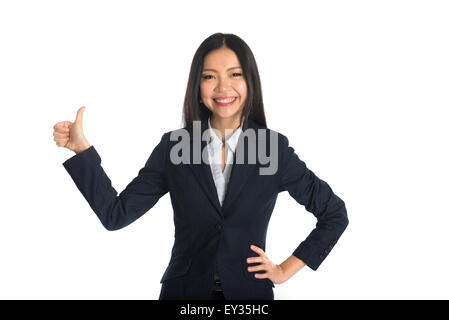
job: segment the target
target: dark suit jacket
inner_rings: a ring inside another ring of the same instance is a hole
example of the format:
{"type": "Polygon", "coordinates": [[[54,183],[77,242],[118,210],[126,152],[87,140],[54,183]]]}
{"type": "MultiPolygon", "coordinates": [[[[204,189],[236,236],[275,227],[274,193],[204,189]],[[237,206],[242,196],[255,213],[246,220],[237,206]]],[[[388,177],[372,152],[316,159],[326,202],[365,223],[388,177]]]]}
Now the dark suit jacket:
{"type": "MultiPolygon", "coordinates": [[[[209,164],[173,164],[170,160],[170,149],[179,141],[170,141],[170,131],[163,134],[161,139],[138,174],[118,196],[101,165],[101,158],[93,146],[62,163],[82,194],[107,230],[117,230],[130,224],[151,209],[164,194],[170,193],[174,217],[175,237],[170,260],[161,280],[162,286],[159,299],[209,299],[213,286],[214,267],[217,262],[225,299],[274,299],[273,290],[274,284],[268,279],[256,279],[253,272],[248,272],[246,267],[259,264],[247,264],[246,259],[257,254],[249,248],[253,244],[265,250],[265,244],[267,228],[278,194],[287,190],[291,196],[317,217],[317,224],[308,237],[291,253],[315,271],[330,252],[348,224],[345,203],[335,194],[327,183],[316,176],[296,154],[285,136],[278,132],[278,171],[272,175],[260,175],[258,168],[269,165],[260,162],[248,163],[248,140],[241,134],[237,145],[244,143],[245,163],[241,164],[234,162],[223,206],[220,205],[209,164]]],[[[258,145],[263,142],[268,155],[270,139],[261,140],[258,133],[258,145]]],[[[250,120],[249,128],[258,129],[263,127],[250,120]]],[[[202,140],[201,151],[207,145],[202,140]]]]}

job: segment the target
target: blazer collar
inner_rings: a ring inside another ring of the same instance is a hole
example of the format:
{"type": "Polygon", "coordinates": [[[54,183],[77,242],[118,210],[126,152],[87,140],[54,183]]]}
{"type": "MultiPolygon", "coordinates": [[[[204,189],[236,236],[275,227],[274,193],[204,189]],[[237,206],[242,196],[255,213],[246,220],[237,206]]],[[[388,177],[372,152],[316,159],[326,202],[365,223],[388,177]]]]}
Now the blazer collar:
{"type": "MultiPolygon", "coordinates": [[[[226,144],[228,145],[232,152],[235,152],[236,147],[238,140],[239,137],[242,131],[243,120],[240,126],[240,127],[235,130],[231,135],[226,138],[226,144]]],[[[210,117],[209,115],[208,122],[208,129],[212,131],[211,132],[209,139],[205,142],[207,142],[207,144],[213,143],[211,144],[216,148],[222,147],[222,141],[218,136],[216,131],[211,126],[210,121],[210,117]]]]}
{"type": "MultiPolygon", "coordinates": [[[[253,173],[257,167],[257,164],[249,164],[247,160],[245,160],[243,164],[236,163],[236,153],[234,153],[234,159],[225,197],[222,206],[220,204],[217,192],[211,170],[210,165],[201,161],[201,164],[196,164],[191,161],[187,166],[192,170],[197,180],[204,192],[215,208],[218,215],[222,218],[224,218],[224,212],[235,202],[242,191],[247,180],[253,173]]],[[[252,129],[256,131],[256,136],[258,132],[257,128],[263,128],[250,119],[248,119],[248,129],[252,129]]],[[[244,159],[249,159],[247,141],[244,145],[244,159]]],[[[207,141],[201,140],[201,152],[206,152],[207,141]]],[[[238,140],[236,144],[236,147],[244,142],[242,134],[239,134],[238,140]]],[[[201,137],[207,126],[201,126],[201,137]]],[[[193,150],[193,139],[190,139],[190,150],[193,150]]]]}

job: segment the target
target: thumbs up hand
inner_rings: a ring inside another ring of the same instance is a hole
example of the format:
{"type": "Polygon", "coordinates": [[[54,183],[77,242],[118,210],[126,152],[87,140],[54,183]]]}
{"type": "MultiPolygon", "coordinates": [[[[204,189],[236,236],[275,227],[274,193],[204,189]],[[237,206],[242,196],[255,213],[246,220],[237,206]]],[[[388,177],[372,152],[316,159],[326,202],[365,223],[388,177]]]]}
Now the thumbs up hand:
{"type": "Polygon", "coordinates": [[[67,121],[63,121],[59,122],[54,125],[54,141],[56,142],[57,146],[64,147],[75,152],[77,154],[87,149],[91,146],[87,140],[84,135],[83,126],[83,114],[86,107],[84,106],[78,109],[76,117],[75,122],[67,121]]]}

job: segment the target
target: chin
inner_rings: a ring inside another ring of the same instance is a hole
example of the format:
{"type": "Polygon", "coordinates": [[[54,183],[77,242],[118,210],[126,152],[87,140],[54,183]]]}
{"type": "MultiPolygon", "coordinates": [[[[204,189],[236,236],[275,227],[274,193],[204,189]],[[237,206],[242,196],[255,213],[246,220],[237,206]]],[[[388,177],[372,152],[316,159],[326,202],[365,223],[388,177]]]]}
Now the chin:
{"type": "Polygon", "coordinates": [[[231,118],[239,115],[239,110],[234,111],[226,110],[216,110],[215,112],[214,110],[214,115],[219,117],[222,118],[231,118]]]}
{"type": "Polygon", "coordinates": [[[214,114],[223,118],[234,117],[240,113],[242,112],[242,108],[238,107],[234,107],[230,108],[226,107],[216,107],[212,110],[214,114]]]}

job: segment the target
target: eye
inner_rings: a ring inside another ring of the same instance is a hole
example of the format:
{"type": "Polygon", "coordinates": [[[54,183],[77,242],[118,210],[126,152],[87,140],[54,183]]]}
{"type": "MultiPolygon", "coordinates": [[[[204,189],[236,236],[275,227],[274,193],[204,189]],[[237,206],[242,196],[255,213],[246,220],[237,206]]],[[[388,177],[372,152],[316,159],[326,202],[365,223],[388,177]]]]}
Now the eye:
{"type": "Polygon", "coordinates": [[[206,77],[214,77],[211,75],[204,75],[203,78],[206,79],[211,79],[206,77]]]}
{"type": "Polygon", "coordinates": [[[234,73],[231,75],[235,75],[240,76],[243,74],[239,73],[234,73]]]}

